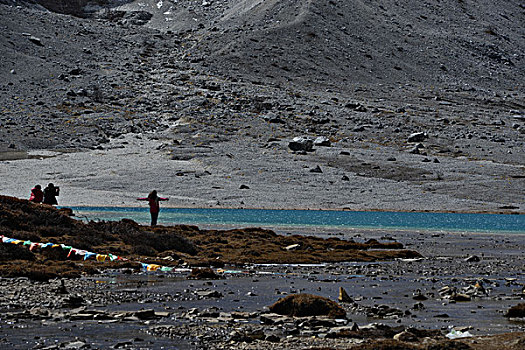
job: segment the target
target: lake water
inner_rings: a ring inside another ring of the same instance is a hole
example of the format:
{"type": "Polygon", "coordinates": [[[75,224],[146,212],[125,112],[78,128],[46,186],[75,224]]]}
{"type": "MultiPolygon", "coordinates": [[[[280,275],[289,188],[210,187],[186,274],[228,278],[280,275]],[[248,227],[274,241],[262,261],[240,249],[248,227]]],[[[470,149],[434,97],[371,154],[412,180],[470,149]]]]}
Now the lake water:
{"type": "MultiPolygon", "coordinates": [[[[277,210],[255,209],[221,209],[199,208],[162,208],[159,217],[159,225],[181,224],[215,226],[256,227],[305,227],[338,228],[344,229],[351,228],[381,229],[390,230],[427,230],[525,234],[525,215],[449,213],[399,212],[330,211],[314,210],[277,210]]],[[[148,224],[150,220],[149,208],[123,207],[71,207],[78,218],[89,220],[120,220],[126,217],[142,224],[148,224]]]]}

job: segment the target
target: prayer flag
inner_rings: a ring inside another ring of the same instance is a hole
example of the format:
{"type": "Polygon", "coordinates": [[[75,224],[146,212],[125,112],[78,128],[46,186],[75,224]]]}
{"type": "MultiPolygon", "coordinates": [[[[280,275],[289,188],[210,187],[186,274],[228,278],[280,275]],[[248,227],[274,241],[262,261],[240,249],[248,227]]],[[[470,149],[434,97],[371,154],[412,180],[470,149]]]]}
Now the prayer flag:
{"type": "Polygon", "coordinates": [[[108,255],[96,254],[96,260],[99,262],[104,262],[106,260],[107,256],[108,255]]]}

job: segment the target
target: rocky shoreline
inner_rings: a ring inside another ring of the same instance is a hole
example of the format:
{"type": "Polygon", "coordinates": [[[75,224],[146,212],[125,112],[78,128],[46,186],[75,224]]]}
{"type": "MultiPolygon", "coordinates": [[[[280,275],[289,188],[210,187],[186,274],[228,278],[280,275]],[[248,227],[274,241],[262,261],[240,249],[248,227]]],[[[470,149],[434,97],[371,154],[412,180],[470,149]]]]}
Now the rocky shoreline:
{"type": "Polygon", "coordinates": [[[84,224],[70,221],[66,211],[32,204],[24,200],[2,197],[2,231],[24,239],[46,234],[39,239],[83,246],[90,241],[95,251],[112,251],[134,259],[123,262],[104,262],[66,257],[61,245],[29,251],[27,247],[7,241],[1,245],[2,275],[0,282],[0,297],[2,344],[14,348],[61,349],[108,348],[155,349],[168,346],[183,349],[270,349],[276,346],[285,349],[373,349],[377,348],[422,349],[520,349],[525,341],[523,311],[525,292],[523,281],[523,235],[413,231],[351,230],[340,232],[335,239],[330,231],[303,232],[303,236],[258,229],[216,231],[199,229],[191,226],[147,228],[129,222],[84,224]],[[281,299],[305,294],[336,302],[343,316],[330,317],[315,313],[323,309],[316,305],[311,316],[290,315],[271,306],[281,299]],[[153,241],[147,246],[129,241],[132,230],[137,230],[143,238],[151,230],[161,238],[169,231],[172,246],[163,248],[153,241]],[[175,267],[171,269],[145,271],[144,266],[134,260],[175,267]],[[22,251],[32,253],[24,260],[14,260],[10,249],[14,248],[19,259],[22,251]],[[106,241],[97,241],[97,229],[106,234],[106,241]],[[131,243],[132,247],[116,243],[119,239],[131,243]],[[24,277],[10,275],[18,269],[24,277]],[[55,223],[52,232],[47,228],[51,221],[55,223]],[[373,254],[367,257],[355,248],[373,254]],[[32,272],[27,275],[23,271],[24,265],[32,272]],[[152,256],[135,256],[139,252],[152,256]],[[35,335],[28,338],[28,329],[35,335]],[[117,232],[121,238],[110,237],[117,232]]]}

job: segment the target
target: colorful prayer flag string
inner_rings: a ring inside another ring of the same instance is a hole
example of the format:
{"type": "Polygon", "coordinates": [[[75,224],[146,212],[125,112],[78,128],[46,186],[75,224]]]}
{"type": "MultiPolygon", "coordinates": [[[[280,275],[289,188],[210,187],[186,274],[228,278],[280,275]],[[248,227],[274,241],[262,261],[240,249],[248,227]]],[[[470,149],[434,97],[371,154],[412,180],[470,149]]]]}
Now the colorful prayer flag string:
{"type": "MultiPolygon", "coordinates": [[[[75,248],[62,244],[50,243],[52,242],[44,243],[31,242],[29,239],[25,241],[7,237],[0,235],[2,243],[9,244],[7,243],[20,245],[29,246],[29,250],[32,251],[37,247],[44,248],[61,248],[66,251],[68,251],[67,257],[69,258],[73,255],[83,256],[83,261],[93,257],[99,262],[112,261],[129,261],[129,259],[111,254],[99,254],[75,248]]],[[[169,272],[174,270],[174,267],[163,266],[155,264],[148,264],[139,262],[145,271],[158,271],[169,272]]]]}

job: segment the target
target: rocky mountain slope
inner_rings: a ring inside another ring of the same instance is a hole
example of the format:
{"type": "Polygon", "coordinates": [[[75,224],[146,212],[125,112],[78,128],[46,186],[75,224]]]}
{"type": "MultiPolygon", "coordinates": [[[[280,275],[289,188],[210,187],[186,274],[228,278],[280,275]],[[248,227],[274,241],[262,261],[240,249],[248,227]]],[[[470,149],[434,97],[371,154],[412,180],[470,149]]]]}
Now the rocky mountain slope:
{"type": "MultiPolygon", "coordinates": [[[[198,163],[204,174],[212,169],[228,176],[243,168],[244,183],[258,183],[257,172],[274,164],[276,170],[295,175],[301,169],[287,169],[291,158],[300,159],[306,169],[334,169],[334,176],[322,181],[320,187],[339,185],[337,192],[344,191],[345,181],[366,179],[384,189],[388,180],[429,192],[476,203],[453,203],[433,198],[423,201],[447,203],[440,209],[497,210],[501,208],[521,209],[523,177],[525,39],[524,35],[525,9],[519,1],[374,1],[189,1],[114,1],[2,0],[0,15],[1,79],[0,150],[4,160],[32,157],[27,151],[43,148],[63,152],[112,147],[108,142],[126,134],[144,135],[162,141],[158,149],[169,160],[198,163]],[[312,152],[291,152],[287,144],[296,136],[323,137],[329,141],[312,152]],[[427,133],[417,141],[408,137],[416,132],[427,133]],[[228,165],[223,157],[229,154],[234,164],[228,165]]],[[[332,203],[314,202],[312,206],[361,208],[340,197],[332,203]]],[[[200,184],[190,183],[193,192],[200,184]]],[[[271,204],[250,202],[252,206],[271,204]]],[[[229,201],[220,195],[220,203],[229,201]]],[[[425,208],[435,210],[436,204],[425,208]]]]}

